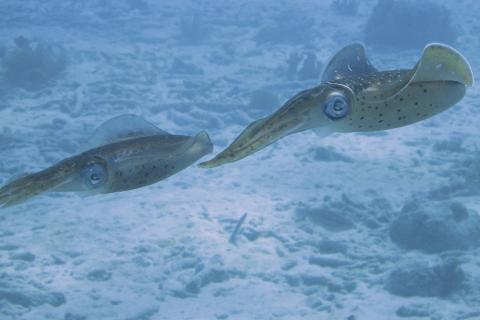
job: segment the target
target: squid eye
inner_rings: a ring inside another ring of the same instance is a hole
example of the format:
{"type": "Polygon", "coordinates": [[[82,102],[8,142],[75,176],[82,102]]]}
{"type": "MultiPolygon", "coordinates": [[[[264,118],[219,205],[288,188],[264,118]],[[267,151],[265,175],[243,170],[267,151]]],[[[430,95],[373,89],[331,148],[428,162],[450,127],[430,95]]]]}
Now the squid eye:
{"type": "Polygon", "coordinates": [[[324,106],[324,112],[330,119],[334,120],[338,120],[345,117],[350,111],[350,107],[346,97],[339,93],[334,93],[327,97],[327,101],[324,106]]]}
{"type": "Polygon", "coordinates": [[[93,163],[93,164],[88,165],[81,173],[88,188],[92,188],[94,189],[99,187],[105,184],[107,180],[108,176],[108,173],[105,167],[97,163],[93,163]]]}

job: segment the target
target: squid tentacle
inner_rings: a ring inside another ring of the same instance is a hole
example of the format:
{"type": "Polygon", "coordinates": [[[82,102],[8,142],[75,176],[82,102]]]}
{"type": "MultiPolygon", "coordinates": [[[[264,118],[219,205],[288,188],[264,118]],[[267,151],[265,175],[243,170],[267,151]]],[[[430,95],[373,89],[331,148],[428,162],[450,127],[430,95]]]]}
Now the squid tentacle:
{"type": "Polygon", "coordinates": [[[11,182],[0,188],[0,208],[8,207],[25,201],[35,196],[52,189],[65,182],[76,170],[76,163],[68,159],[67,159],[39,172],[27,175],[11,182]]]}

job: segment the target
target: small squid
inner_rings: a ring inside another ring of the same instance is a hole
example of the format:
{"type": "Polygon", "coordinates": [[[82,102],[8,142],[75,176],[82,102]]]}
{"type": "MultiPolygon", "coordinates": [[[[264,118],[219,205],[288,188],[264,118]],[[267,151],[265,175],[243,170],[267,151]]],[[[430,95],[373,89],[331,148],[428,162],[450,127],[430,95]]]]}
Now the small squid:
{"type": "Polygon", "coordinates": [[[86,195],[119,192],[138,188],[155,183],[175,174],[191,165],[199,159],[213,151],[213,146],[207,133],[203,131],[193,137],[180,135],[172,135],[162,130],[140,117],[128,114],[119,116],[109,120],[100,126],[90,140],[86,151],[63,160],[52,166],[39,172],[26,175],[18,179],[8,183],[0,189],[0,207],[6,207],[23,202],[35,196],[48,191],[63,192],[76,192],[86,195]]]}

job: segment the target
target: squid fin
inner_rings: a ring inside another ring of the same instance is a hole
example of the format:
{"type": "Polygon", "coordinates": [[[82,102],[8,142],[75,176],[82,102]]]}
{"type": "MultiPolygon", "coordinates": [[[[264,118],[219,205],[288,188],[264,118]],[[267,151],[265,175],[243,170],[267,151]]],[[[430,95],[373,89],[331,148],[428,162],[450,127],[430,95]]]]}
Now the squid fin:
{"type": "Polygon", "coordinates": [[[105,122],[97,128],[94,134],[92,135],[83,149],[86,150],[91,149],[116,142],[131,139],[147,136],[162,135],[169,135],[169,133],[161,129],[139,116],[131,114],[125,114],[113,118],[105,122]]]}
{"type": "Polygon", "coordinates": [[[446,45],[433,43],[426,46],[423,51],[422,55],[415,67],[394,80],[383,84],[381,88],[375,90],[363,92],[365,100],[374,102],[385,101],[394,97],[400,93],[413,83],[420,82],[448,81],[460,83],[468,87],[472,86],[474,82],[471,68],[466,59],[456,50],[446,45]]]}
{"type": "Polygon", "coordinates": [[[337,80],[354,75],[367,74],[378,72],[375,67],[371,64],[366,55],[364,45],[360,43],[354,43],[343,48],[331,59],[324,70],[322,77],[322,82],[327,82],[337,80]]]}

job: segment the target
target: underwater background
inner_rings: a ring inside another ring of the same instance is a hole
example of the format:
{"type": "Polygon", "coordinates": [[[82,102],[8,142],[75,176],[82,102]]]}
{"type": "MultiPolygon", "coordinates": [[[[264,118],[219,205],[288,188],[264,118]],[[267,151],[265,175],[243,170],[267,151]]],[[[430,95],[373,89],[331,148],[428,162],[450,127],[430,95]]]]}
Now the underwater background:
{"type": "MultiPolygon", "coordinates": [[[[212,169],[203,169],[193,166],[157,184],[126,192],[82,198],[73,194],[50,193],[0,211],[0,320],[27,319],[97,320],[214,319],[480,319],[480,211],[479,90],[476,84],[457,105],[423,122],[388,131],[336,134],[323,138],[310,131],[288,137],[239,162],[212,169]]],[[[278,1],[158,0],[0,0],[0,184],[17,175],[40,170],[78,152],[101,122],[125,113],[140,115],[168,132],[190,135],[207,129],[215,146],[215,154],[228,145],[250,122],[270,114],[296,93],[319,84],[323,66],[336,51],[353,42],[363,42],[374,65],[382,70],[414,67],[426,43],[441,42],[453,46],[467,58],[476,74],[480,74],[480,3],[476,0],[282,0],[278,1]]]]}

